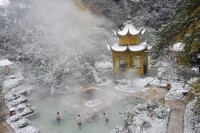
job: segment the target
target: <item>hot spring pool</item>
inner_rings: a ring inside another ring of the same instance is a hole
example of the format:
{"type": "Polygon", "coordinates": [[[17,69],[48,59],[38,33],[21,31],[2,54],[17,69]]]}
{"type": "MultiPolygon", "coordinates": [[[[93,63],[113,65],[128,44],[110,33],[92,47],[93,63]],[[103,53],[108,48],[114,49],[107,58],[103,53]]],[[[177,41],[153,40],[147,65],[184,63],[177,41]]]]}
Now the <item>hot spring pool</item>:
{"type": "Polygon", "coordinates": [[[116,127],[117,124],[122,124],[122,121],[119,115],[119,111],[121,111],[125,110],[126,106],[130,105],[134,106],[141,102],[142,101],[133,97],[126,97],[126,98],[119,100],[121,101],[113,102],[112,104],[104,106],[105,101],[99,105],[97,105],[102,107],[100,108],[93,108],[85,106],[82,104],[78,104],[74,105],[74,103],[70,104],[72,102],[68,102],[74,99],[71,98],[65,99],[64,103],[62,98],[61,102],[60,99],[56,100],[55,100],[51,98],[45,98],[38,100],[37,98],[32,99],[31,102],[37,109],[40,115],[38,118],[32,119],[31,120],[34,125],[35,126],[43,133],[109,133],[112,129],[116,127]],[[78,127],[76,121],[76,117],[77,113],[81,115],[82,124],[81,128],[78,127]],[[61,118],[61,122],[57,125],[56,116],[56,112],[60,112],[61,118]],[[109,122],[106,122],[102,114],[104,112],[108,113],[109,118],[109,122]],[[89,112],[91,116],[89,121],[85,121],[85,118],[89,116],[85,115],[89,112]],[[65,103],[67,104],[62,104],[65,103]]]}

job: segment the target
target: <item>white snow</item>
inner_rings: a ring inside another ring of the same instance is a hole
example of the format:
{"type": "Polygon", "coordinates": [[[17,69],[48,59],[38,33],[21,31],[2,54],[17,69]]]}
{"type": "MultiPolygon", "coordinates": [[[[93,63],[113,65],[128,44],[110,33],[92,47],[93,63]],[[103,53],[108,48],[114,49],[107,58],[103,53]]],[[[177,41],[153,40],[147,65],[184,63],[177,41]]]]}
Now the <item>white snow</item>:
{"type": "Polygon", "coordinates": [[[170,82],[171,86],[171,88],[167,94],[165,94],[165,99],[175,100],[176,99],[181,99],[183,97],[183,93],[188,92],[190,89],[188,85],[186,84],[184,88],[184,83],[178,82],[170,82]]]}
{"type": "Polygon", "coordinates": [[[27,102],[27,98],[24,96],[22,96],[22,94],[28,91],[33,90],[33,87],[30,85],[19,85],[19,81],[20,83],[23,79],[23,77],[20,72],[18,74],[10,76],[7,76],[4,82],[3,83],[3,91],[8,90],[7,94],[4,97],[5,103],[7,107],[8,107],[10,111],[13,110],[17,111],[15,112],[17,113],[6,120],[7,122],[13,129],[16,133],[39,133],[39,130],[32,126],[31,127],[31,122],[27,119],[23,117],[29,114],[33,113],[33,110],[24,103],[27,102]],[[14,87],[16,88],[13,88],[14,87]],[[11,89],[8,89],[9,88],[11,89]]]}
{"type": "Polygon", "coordinates": [[[36,128],[32,126],[27,126],[23,128],[16,131],[16,133],[39,133],[39,130],[36,128]]]}
{"type": "Polygon", "coordinates": [[[22,103],[23,103],[27,102],[27,98],[26,97],[21,95],[20,97],[15,100],[11,101],[7,103],[6,104],[7,107],[9,108],[14,107],[22,103]]]}
{"type": "Polygon", "coordinates": [[[150,101],[144,104],[140,104],[135,107],[132,107],[128,106],[126,111],[120,112],[120,116],[122,119],[123,120],[127,122],[128,126],[128,128],[126,128],[123,126],[118,126],[111,132],[114,133],[127,133],[128,131],[127,129],[129,128],[129,132],[140,133],[162,133],[166,132],[167,123],[169,115],[170,110],[169,107],[167,107],[155,102],[150,101]]]}
{"type": "Polygon", "coordinates": [[[146,49],[146,44],[147,46],[146,42],[144,42],[142,43],[137,45],[133,45],[123,46],[116,44],[112,46],[110,46],[111,50],[122,52],[122,51],[126,51],[128,49],[131,51],[141,51],[146,49]]]}
{"type": "Polygon", "coordinates": [[[200,131],[200,125],[199,120],[200,122],[200,117],[199,115],[195,115],[194,112],[194,108],[196,100],[196,99],[188,103],[188,105],[187,105],[184,117],[184,133],[199,133],[200,131]]]}
{"type": "Polygon", "coordinates": [[[123,52],[121,51],[126,51],[128,47],[127,46],[113,45],[112,47],[111,45],[111,50],[117,51],[121,52],[119,51],[123,52]]]}
{"type": "Polygon", "coordinates": [[[22,85],[18,86],[12,89],[12,91],[16,92],[14,93],[20,95],[26,93],[26,92],[30,92],[30,91],[34,90],[34,86],[30,85],[22,85]]]}
{"type": "Polygon", "coordinates": [[[199,78],[197,77],[193,77],[195,78],[191,78],[190,80],[186,81],[190,84],[197,81],[199,78]]]}
{"type": "Polygon", "coordinates": [[[146,46],[142,44],[138,44],[140,45],[129,45],[128,47],[130,51],[141,51],[146,49],[146,46]]]}
{"type": "Polygon", "coordinates": [[[4,92],[8,91],[8,90],[18,86],[23,83],[24,79],[22,75],[21,74],[17,74],[15,75],[14,75],[6,77],[6,80],[4,80],[2,85],[3,91],[4,92]]]}
{"type": "Polygon", "coordinates": [[[4,97],[5,103],[7,103],[14,100],[15,99],[19,98],[21,96],[17,94],[16,94],[12,91],[8,92],[4,97]]]}
{"type": "Polygon", "coordinates": [[[8,121],[13,122],[15,122],[21,119],[23,117],[21,115],[17,114],[12,116],[8,119],[8,121]]]}
{"type": "Polygon", "coordinates": [[[95,62],[95,67],[96,69],[107,70],[112,68],[112,62],[108,61],[104,61],[100,62],[95,62]]]}
{"type": "Polygon", "coordinates": [[[18,112],[21,116],[25,116],[32,113],[34,112],[30,109],[31,108],[25,107],[22,112],[18,112]]]}
{"type": "Polygon", "coordinates": [[[5,92],[12,88],[13,88],[21,84],[22,84],[23,80],[23,78],[17,78],[15,79],[9,79],[3,82],[2,87],[3,85],[3,92],[5,92]]]}
{"type": "Polygon", "coordinates": [[[16,133],[39,133],[39,130],[36,128],[32,126],[31,127],[31,123],[28,119],[24,118],[20,118],[22,117],[19,115],[15,115],[6,120],[9,125],[13,128],[16,133]]]}
{"type": "Polygon", "coordinates": [[[183,43],[179,42],[175,44],[171,47],[171,50],[176,52],[183,51],[184,50],[184,46],[185,46],[183,43]]]}
{"type": "Polygon", "coordinates": [[[110,52],[111,49],[111,46],[110,45],[106,45],[106,46],[110,52]]]}
{"type": "Polygon", "coordinates": [[[115,85],[115,89],[120,90],[118,91],[131,92],[143,91],[149,88],[144,87],[148,84],[148,83],[152,81],[154,79],[151,77],[147,77],[145,78],[136,78],[132,79],[132,81],[126,79],[120,80],[119,79],[119,83],[116,87],[115,85]]]}
{"type": "Polygon", "coordinates": [[[123,29],[124,30],[119,31],[121,30],[117,31],[117,35],[118,33],[120,36],[124,36],[128,34],[129,33],[132,35],[139,35],[137,34],[142,33],[142,34],[146,31],[142,29],[144,28],[141,28],[138,30],[134,27],[130,21],[128,21],[123,29]]]}
{"type": "MultiPolygon", "coordinates": [[[[8,59],[3,59],[5,60],[0,60],[0,67],[5,66],[7,66],[12,65],[12,61],[11,63],[8,59]]],[[[0,0],[0,2],[1,2],[1,1],[0,0]]],[[[1,4],[0,3],[0,5],[1,5],[1,4]]]]}

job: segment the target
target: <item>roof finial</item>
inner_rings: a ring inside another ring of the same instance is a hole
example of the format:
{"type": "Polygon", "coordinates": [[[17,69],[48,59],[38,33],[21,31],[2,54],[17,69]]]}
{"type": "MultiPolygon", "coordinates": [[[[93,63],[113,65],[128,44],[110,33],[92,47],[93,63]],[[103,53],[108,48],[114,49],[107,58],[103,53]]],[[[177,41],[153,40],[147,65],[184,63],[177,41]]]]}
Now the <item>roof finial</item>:
{"type": "Polygon", "coordinates": [[[130,20],[131,18],[131,1],[129,0],[124,0],[125,8],[127,16],[127,19],[130,20]]]}

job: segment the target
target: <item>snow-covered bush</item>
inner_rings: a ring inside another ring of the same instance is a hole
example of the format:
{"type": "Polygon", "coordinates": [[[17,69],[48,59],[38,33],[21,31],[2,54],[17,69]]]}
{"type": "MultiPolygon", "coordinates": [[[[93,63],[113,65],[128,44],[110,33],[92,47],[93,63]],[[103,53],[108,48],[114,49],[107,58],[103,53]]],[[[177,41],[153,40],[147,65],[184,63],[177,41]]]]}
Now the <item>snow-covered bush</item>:
{"type": "MultiPolygon", "coordinates": [[[[89,12],[80,12],[75,6],[73,2],[61,1],[56,1],[57,5],[61,8],[52,7],[49,5],[55,5],[54,1],[42,1],[38,0],[34,1],[30,0],[25,1],[27,2],[22,2],[27,12],[24,12],[19,6],[18,10],[18,2],[11,1],[8,10],[8,14],[12,16],[8,18],[8,26],[0,30],[1,34],[0,35],[0,49],[5,51],[5,53],[9,55],[9,59],[22,63],[26,66],[25,69],[33,74],[35,79],[39,82],[45,85],[54,85],[60,84],[65,77],[70,77],[72,73],[80,70],[79,67],[87,61],[92,68],[94,65],[94,61],[98,61],[98,57],[110,52],[106,50],[105,44],[110,44],[112,36],[108,31],[100,26],[106,26],[110,27],[108,23],[104,18],[100,18],[90,14],[89,12]],[[49,10],[53,11],[51,17],[45,17],[49,15],[49,10]],[[70,11],[74,13],[74,19],[71,19],[70,11]],[[20,17],[17,17],[19,13],[20,17]],[[46,18],[45,20],[42,18],[46,18]]],[[[86,76],[86,80],[90,80],[95,78],[97,82],[101,82],[101,80],[94,77],[86,76]]],[[[92,69],[87,69],[92,71],[92,69]]]]}
{"type": "Polygon", "coordinates": [[[200,79],[196,80],[195,82],[193,82],[191,86],[192,86],[192,91],[193,91],[196,98],[195,111],[196,114],[199,115],[200,115],[200,79]]]}
{"type": "Polygon", "coordinates": [[[128,106],[126,111],[124,111],[119,113],[122,120],[123,120],[124,124],[120,126],[119,125],[114,129],[113,129],[112,133],[127,133],[131,132],[138,133],[155,132],[157,133],[161,132],[165,132],[167,123],[167,119],[169,115],[169,107],[167,107],[159,103],[157,103],[153,101],[148,101],[147,103],[141,104],[136,105],[138,106],[132,107],[128,106]],[[158,129],[161,127],[162,127],[162,129],[158,129]]]}

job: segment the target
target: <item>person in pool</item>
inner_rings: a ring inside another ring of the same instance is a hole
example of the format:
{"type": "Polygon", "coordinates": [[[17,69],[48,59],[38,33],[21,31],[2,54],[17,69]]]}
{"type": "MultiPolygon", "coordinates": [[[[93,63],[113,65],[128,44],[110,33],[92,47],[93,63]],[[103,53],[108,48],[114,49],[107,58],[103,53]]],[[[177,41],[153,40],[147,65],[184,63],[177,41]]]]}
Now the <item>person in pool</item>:
{"type": "Polygon", "coordinates": [[[56,117],[57,123],[59,123],[61,119],[60,117],[60,113],[58,112],[57,111],[56,117]]]}
{"type": "Polygon", "coordinates": [[[104,111],[103,115],[104,117],[106,122],[110,121],[109,120],[108,116],[104,111]]]}
{"type": "Polygon", "coordinates": [[[77,116],[77,125],[80,126],[81,126],[81,118],[79,113],[77,116]]]}

